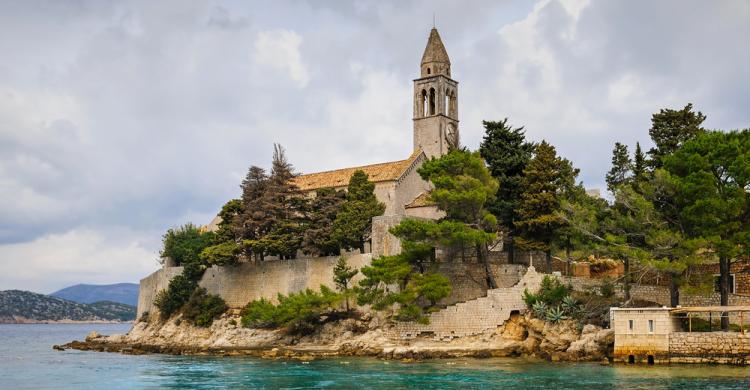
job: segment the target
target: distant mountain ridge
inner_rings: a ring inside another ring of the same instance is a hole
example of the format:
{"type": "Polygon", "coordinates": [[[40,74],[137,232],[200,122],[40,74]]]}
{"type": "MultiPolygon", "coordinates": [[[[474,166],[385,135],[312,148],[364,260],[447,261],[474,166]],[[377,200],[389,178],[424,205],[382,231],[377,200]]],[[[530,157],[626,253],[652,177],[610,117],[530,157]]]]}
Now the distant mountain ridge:
{"type": "Polygon", "coordinates": [[[131,321],[136,317],[136,307],[116,302],[106,301],[97,302],[90,304],[83,304],[32,292],[17,290],[0,291],[0,323],[28,323],[53,321],[57,322],[78,321],[94,322],[101,321],[131,321]]]}
{"type": "Polygon", "coordinates": [[[79,284],[65,288],[48,295],[71,301],[81,303],[92,303],[102,301],[108,301],[117,302],[132,306],[137,306],[139,285],[134,283],[117,283],[119,284],[101,285],[79,284]]]}

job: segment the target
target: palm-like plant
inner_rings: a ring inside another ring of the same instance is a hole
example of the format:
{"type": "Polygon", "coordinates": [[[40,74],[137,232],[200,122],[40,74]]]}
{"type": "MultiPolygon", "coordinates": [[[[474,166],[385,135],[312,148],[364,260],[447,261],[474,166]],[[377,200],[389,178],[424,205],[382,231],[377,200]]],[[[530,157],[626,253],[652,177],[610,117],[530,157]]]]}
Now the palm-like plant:
{"type": "Polygon", "coordinates": [[[547,305],[543,302],[540,301],[533,304],[532,309],[533,312],[536,317],[542,319],[546,318],[546,314],[548,310],[548,309],[547,305]]]}
{"type": "Polygon", "coordinates": [[[551,323],[555,324],[567,318],[564,311],[558,306],[558,307],[551,308],[547,310],[546,316],[546,320],[551,323]]]}
{"type": "Polygon", "coordinates": [[[579,303],[576,299],[569,295],[565,297],[564,297],[562,301],[562,307],[565,312],[569,314],[573,314],[578,309],[579,303]]]}

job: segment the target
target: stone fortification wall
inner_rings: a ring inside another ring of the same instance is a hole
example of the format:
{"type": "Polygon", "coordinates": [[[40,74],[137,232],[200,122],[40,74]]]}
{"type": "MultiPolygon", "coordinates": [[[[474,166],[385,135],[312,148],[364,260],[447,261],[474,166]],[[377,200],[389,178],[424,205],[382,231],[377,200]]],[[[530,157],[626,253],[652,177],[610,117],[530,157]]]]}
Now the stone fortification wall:
{"type": "Polygon", "coordinates": [[[750,335],[737,332],[708,332],[704,333],[676,332],[670,335],[669,343],[670,355],[670,362],[697,363],[719,363],[746,364],[750,359],[750,335]]]}
{"type": "Polygon", "coordinates": [[[155,308],[153,302],[157,292],[168,287],[169,282],[173,277],[182,273],[183,267],[167,267],[157,271],[146,277],[140,280],[139,293],[137,308],[137,318],[141,317],[143,313],[150,312],[154,312],[155,308]]]}
{"type": "MultiPolygon", "coordinates": [[[[333,269],[339,257],[324,257],[268,261],[252,263],[241,263],[236,266],[221,267],[215,266],[208,269],[199,283],[200,286],[206,288],[209,293],[219,295],[226,301],[228,306],[235,308],[243,307],[249,302],[256,299],[265,298],[275,302],[279,293],[286,294],[301,291],[308,288],[317,291],[322,284],[334,289],[333,278],[333,269]]],[[[350,267],[358,269],[371,263],[371,254],[356,254],[347,255],[347,262],[350,267]]],[[[361,273],[354,277],[354,284],[363,277],[361,273]]]]}
{"type": "Polygon", "coordinates": [[[522,297],[524,290],[537,291],[541,283],[542,275],[536,272],[531,266],[518,283],[514,287],[488,290],[487,296],[456,304],[440,311],[433,313],[429,316],[429,324],[421,324],[414,322],[396,324],[389,332],[389,337],[396,339],[412,339],[421,336],[431,336],[439,340],[446,340],[478,334],[488,330],[497,328],[510,318],[511,313],[525,311],[526,307],[522,297]]]}
{"type": "MultiPolygon", "coordinates": [[[[339,257],[319,257],[291,260],[275,260],[252,263],[241,263],[235,266],[220,267],[216,266],[209,268],[204,274],[198,285],[207,289],[209,293],[219,295],[233,308],[241,308],[251,300],[265,298],[276,301],[279,293],[288,294],[309,288],[318,291],[321,284],[333,288],[333,269],[339,257]]],[[[182,267],[167,267],[157,271],[140,281],[139,296],[137,312],[138,318],[145,312],[154,312],[153,301],[158,291],[167,288],[170,280],[182,272],[182,267]]],[[[371,263],[371,254],[355,253],[346,255],[349,266],[358,269],[371,263]]],[[[353,278],[355,284],[363,275],[359,274],[353,278]]]]}

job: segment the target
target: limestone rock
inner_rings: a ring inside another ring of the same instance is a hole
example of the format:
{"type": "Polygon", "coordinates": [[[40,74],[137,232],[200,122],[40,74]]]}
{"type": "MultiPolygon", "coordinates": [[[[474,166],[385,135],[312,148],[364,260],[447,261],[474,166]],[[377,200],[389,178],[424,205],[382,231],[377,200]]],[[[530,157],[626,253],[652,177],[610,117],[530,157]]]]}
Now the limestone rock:
{"type": "Polygon", "coordinates": [[[98,339],[102,337],[99,333],[95,331],[92,331],[86,336],[85,341],[90,342],[96,339],[98,339]]]}

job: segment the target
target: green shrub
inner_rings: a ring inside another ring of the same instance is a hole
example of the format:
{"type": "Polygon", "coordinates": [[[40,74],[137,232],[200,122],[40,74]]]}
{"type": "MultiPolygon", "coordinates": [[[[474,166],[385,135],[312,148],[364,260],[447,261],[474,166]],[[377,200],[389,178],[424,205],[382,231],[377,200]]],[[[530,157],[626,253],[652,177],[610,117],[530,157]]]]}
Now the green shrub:
{"type": "Polygon", "coordinates": [[[155,297],[154,304],[159,310],[162,320],[166,320],[179,310],[190,298],[198,283],[188,278],[184,273],[174,277],[170,282],[167,289],[159,291],[155,297]]]}
{"type": "Polygon", "coordinates": [[[611,279],[609,278],[605,278],[602,282],[602,283],[600,287],[600,292],[602,296],[606,298],[610,298],[615,296],[615,286],[611,279]]]}
{"type": "Polygon", "coordinates": [[[192,324],[201,327],[209,327],[215,319],[225,312],[228,308],[224,300],[218,295],[207,294],[206,288],[196,288],[188,301],[184,306],[183,318],[192,324]]]}
{"type": "Polygon", "coordinates": [[[249,302],[241,312],[241,322],[243,327],[254,328],[271,328],[279,325],[275,322],[276,310],[276,306],[266,299],[262,298],[260,299],[249,302]]]}
{"type": "Polygon", "coordinates": [[[545,275],[542,281],[540,289],[537,295],[539,301],[545,302],[549,306],[555,306],[560,304],[564,298],[570,294],[570,289],[566,286],[562,284],[558,278],[547,275],[545,275]]]}
{"type": "Polygon", "coordinates": [[[429,323],[428,317],[424,316],[422,310],[419,306],[412,304],[408,304],[410,305],[405,305],[400,308],[395,317],[396,320],[401,321],[416,321],[425,324],[429,323]]]}
{"type": "Polygon", "coordinates": [[[279,305],[274,305],[267,300],[263,299],[250,302],[242,311],[242,324],[246,327],[266,327],[270,328],[285,327],[292,331],[299,332],[309,330],[319,323],[322,317],[334,313],[337,309],[342,300],[342,295],[321,284],[319,293],[309,289],[287,295],[278,294],[279,305]]]}
{"type": "Polygon", "coordinates": [[[202,233],[198,227],[190,223],[188,223],[178,228],[169,229],[163,237],[163,248],[159,255],[163,258],[170,258],[174,261],[176,265],[183,265],[187,263],[196,263],[200,261],[199,256],[202,251],[213,243],[215,234],[211,232],[202,233]]]}
{"type": "Polygon", "coordinates": [[[227,265],[233,265],[237,263],[241,249],[235,241],[228,241],[216,245],[210,246],[202,250],[199,256],[202,261],[210,265],[218,265],[222,266],[227,265]]]}

